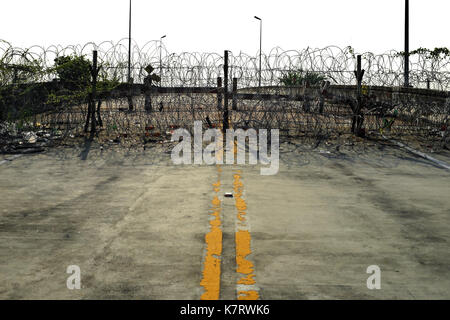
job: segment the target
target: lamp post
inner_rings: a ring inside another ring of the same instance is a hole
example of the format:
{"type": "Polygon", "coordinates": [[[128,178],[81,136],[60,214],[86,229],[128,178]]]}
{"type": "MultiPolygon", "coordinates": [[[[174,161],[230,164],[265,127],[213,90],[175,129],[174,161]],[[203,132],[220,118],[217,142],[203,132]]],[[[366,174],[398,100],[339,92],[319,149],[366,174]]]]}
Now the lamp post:
{"type": "Polygon", "coordinates": [[[161,37],[160,40],[160,76],[162,80],[162,39],[163,39],[167,36],[165,35],[161,37]]]}
{"type": "Polygon", "coordinates": [[[405,87],[409,87],[409,0],[405,0],[405,46],[404,53],[405,51],[404,68],[404,85],[405,87]]]}
{"type": "Polygon", "coordinates": [[[128,83],[130,83],[131,77],[131,26],[132,8],[132,0],[130,0],[129,3],[129,40],[128,64],[128,83]]]}
{"type": "Polygon", "coordinates": [[[260,21],[260,46],[259,63],[259,87],[261,87],[261,73],[262,55],[262,19],[256,16],[254,16],[254,18],[260,21]]]}

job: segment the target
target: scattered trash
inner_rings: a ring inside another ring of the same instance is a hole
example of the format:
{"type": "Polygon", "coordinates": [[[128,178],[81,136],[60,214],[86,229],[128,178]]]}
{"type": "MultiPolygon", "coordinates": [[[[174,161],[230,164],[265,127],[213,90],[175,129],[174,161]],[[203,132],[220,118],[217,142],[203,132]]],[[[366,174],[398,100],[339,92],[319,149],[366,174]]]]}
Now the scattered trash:
{"type": "Polygon", "coordinates": [[[228,198],[233,198],[233,194],[231,193],[225,193],[225,195],[224,196],[228,198]]]}
{"type": "Polygon", "coordinates": [[[37,135],[33,132],[26,132],[24,135],[24,139],[25,139],[27,143],[32,144],[36,143],[37,141],[37,135]]]}

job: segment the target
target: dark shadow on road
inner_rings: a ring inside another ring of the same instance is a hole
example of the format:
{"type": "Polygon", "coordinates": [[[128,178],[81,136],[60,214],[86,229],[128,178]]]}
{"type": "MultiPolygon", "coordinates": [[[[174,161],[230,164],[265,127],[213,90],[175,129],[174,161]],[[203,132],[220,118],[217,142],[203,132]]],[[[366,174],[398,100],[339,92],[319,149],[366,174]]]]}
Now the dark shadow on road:
{"type": "Polygon", "coordinates": [[[83,149],[79,155],[79,156],[81,159],[82,160],[86,160],[90,151],[93,139],[95,135],[95,132],[91,132],[89,136],[90,137],[85,138],[85,141],[83,149]]]}

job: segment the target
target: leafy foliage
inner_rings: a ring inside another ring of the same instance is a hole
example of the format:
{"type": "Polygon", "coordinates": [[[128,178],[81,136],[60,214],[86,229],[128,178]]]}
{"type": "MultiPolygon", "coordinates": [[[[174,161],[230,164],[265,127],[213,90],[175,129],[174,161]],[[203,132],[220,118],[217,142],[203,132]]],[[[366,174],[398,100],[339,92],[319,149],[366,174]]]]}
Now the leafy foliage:
{"type": "MultiPolygon", "coordinates": [[[[65,90],[61,90],[57,92],[53,92],[48,95],[47,103],[55,105],[79,103],[87,98],[92,91],[91,76],[91,62],[85,59],[84,56],[63,56],[55,59],[55,65],[54,70],[57,73],[61,83],[65,90]]],[[[112,80],[103,69],[108,68],[107,64],[99,67],[100,72],[98,74],[96,89],[98,95],[106,94],[116,88],[120,83],[118,76],[114,74],[112,80]]]]}
{"type": "MultiPolygon", "coordinates": [[[[432,50],[422,47],[410,52],[410,55],[420,54],[430,59],[438,59],[444,57],[449,57],[450,55],[450,51],[449,49],[444,47],[436,48],[432,50]]],[[[398,53],[398,56],[405,56],[405,52],[403,51],[398,53]]]]}
{"type": "Polygon", "coordinates": [[[63,84],[66,89],[76,90],[85,89],[89,84],[91,76],[91,69],[90,62],[83,57],[85,56],[62,56],[55,59],[55,70],[58,75],[60,80],[63,84]]]}
{"type": "Polygon", "coordinates": [[[327,80],[325,76],[315,72],[308,71],[304,71],[301,69],[298,71],[290,71],[279,79],[282,85],[287,86],[296,86],[303,85],[312,86],[316,85],[325,80],[327,80]]]}

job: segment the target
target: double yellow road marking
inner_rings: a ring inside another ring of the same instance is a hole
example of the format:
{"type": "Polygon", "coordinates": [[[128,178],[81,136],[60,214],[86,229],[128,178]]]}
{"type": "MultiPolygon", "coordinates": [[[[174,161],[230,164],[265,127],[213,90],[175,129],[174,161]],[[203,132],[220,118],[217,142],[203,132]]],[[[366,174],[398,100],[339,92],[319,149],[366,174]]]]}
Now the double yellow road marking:
{"type": "MultiPolygon", "coordinates": [[[[234,191],[235,205],[237,212],[237,222],[235,235],[236,257],[236,271],[239,275],[236,285],[237,297],[238,300],[255,300],[259,299],[259,290],[256,286],[254,264],[250,261],[249,256],[252,253],[251,248],[251,236],[247,214],[247,205],[243,198],[244,186],[241,178],[242,172],[238,169],[234,175],[233,187],[234,191]]],[[[210,230],[205,237],[206,247],[206,252],[204,261],[202,278],[200,285],[204,287],[204,292],[201,297],[202,300],[218,300],[220,296],[221,264],[222,245],[223,237],[221,217],[222,209],[219,197],[222,169],[220,165],[217,165],[217,173],[218,177],[217,182],[213,183],[214,197],[212,201],[210,226],[210,230]]],[[[223,159],[223,145],[219,139],[219,150],[222,151],[215,155],[217,159],[223,159]]],[[[236,157],[237,149],[236,142],[234,142],[234,152],[236,157]]]]}
{"type": "MultiPolygon", "coordinates": [[[[247,205],[243,197],[244,186],[241,177],[242,172],[238,169],[234,175],[233,187],[234,191],[235,205],[237,212],[237,220],[235,236],[236,254],[236,271],[238,274],[238,279],[236,284],[237,300],[255,300],[259,299],[258,289],[256,285],[254,264],[249,258],[251,252],[251,236],[247,212],[247,205]]],[[[205,235],[206,251],[204,262],[202,279],[200,285],[204,287],[204,292],[201,297],[202,300],[218,300],[220,296],[221,265],[222,243],[223,238],[221,216],[222,210],[219,195],[221,183],[220,179],[222,171],[221,167],[217,165],[218,175],[218,180],[212,185],[215,193],[212,203],[210,215],[210,231],[205,235]]]]}

